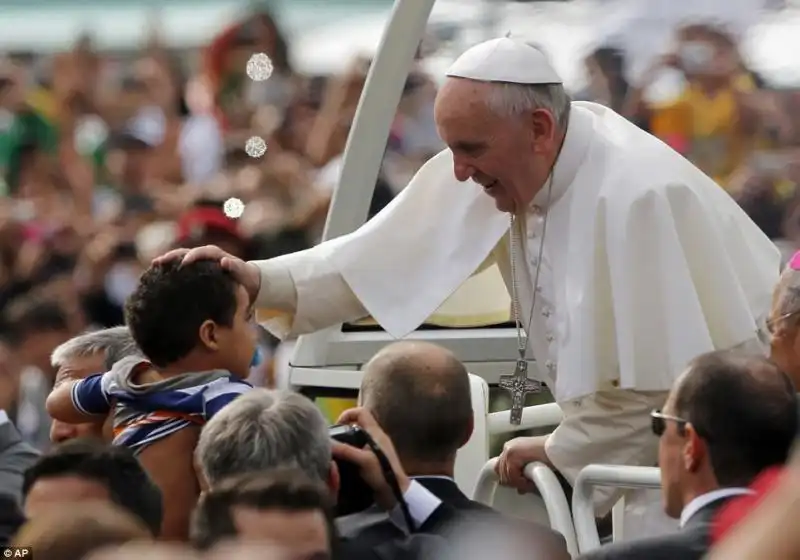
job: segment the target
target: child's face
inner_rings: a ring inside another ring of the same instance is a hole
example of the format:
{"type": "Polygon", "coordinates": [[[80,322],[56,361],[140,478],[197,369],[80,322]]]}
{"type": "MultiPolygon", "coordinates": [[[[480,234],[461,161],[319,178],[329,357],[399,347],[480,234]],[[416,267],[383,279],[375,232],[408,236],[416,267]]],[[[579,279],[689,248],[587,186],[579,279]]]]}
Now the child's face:
{"type": "Polygon", "coordinates": [[[257,334],[254,324],[254,311],[246,291],[242,286],[238,286],[236,294],[237,302],[237,308],[230,328],[223,327],[219,328],[220,342],[220,349],[224,361],[227,365],[226,369],[238,377],[245,378],[249,375],[250,367],[256,347],[257,339],[257,334]]]}

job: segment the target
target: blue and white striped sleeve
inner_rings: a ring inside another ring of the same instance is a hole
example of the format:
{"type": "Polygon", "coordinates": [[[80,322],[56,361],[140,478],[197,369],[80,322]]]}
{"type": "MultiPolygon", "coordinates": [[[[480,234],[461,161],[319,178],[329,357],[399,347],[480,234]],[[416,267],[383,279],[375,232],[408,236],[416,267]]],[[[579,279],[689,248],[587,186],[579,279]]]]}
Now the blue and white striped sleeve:
{"type": "Polygon", "coordinates": [[[76,382],[71,389],[71,398],[74,408],[83,414],[92,415],[101,415],[108,414],[111,408],[106,388],[103,384],[103,374],[95,374],[76,382]]]}
{"type": "Polygon", "coordinates": [[[203,411],[205,420],[209,420],[224,407],[244,393],[252,389],[251,385],[244,381],[229,378],[227,379],[219,379],[209,384],[203,392],[203,411]]]}

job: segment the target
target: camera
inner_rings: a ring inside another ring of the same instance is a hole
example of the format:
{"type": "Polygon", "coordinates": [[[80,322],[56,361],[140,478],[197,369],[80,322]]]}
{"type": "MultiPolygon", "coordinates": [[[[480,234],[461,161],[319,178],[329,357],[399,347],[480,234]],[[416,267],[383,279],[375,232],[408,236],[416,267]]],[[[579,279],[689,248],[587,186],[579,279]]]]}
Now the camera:
{"type": "MultiPolygon", "coordinates": [[[[374,503],[373,491],[360,475],[359,466],[339,459],[335,459],[340,477],[340,485],[336,507],[336,516],[338,517],[364,511],[374,503]]],[[[361,449],[368,445],[371,440],[370,436],[357,425],[334,425],[329,428],[329,436],[335,441],[361,449]]]]}

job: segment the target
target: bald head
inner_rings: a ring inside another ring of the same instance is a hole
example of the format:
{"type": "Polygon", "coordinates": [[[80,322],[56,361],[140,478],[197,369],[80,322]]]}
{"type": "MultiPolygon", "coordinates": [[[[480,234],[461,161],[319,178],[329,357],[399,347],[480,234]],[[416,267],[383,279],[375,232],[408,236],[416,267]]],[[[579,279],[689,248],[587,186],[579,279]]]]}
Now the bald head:
{"type": "Polygon", "coordinates": [[[434,344],[420,341],[403,341],[386,346],[377,353],[373,357],[364,367],[365,381],[376,372],[393,370],[399,368],[413,368],[418,372],[425,372],[430,375],[447,376],[466,379],[468,374],[463,364],[447,349],[434,344]]]}
{"type": "Polygon", "coordinates": [[[468,372],[462,363],[449,351],[441,347],[423,342],[408,341],[393,344],[384,348],[365,365],[360,397],[362,405],[370,410],[392,440],[405,466],[415,464],[451,463],[455,458],[455,452],[470,438],[473,422],[468,372]]]}

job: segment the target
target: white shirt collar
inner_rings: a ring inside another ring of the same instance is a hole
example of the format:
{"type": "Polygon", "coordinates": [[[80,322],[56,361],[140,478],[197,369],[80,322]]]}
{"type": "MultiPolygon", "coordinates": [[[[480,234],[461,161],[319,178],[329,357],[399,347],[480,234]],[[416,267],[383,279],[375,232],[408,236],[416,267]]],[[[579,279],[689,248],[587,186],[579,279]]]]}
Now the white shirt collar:
{"type": "Polygon", "coordinates": [[[588,150],[593,134],[595,114],[591,110],[595,104],[591,104],[576,102],[571,105],[567,130],[561,151],[551,173],[551,177],[547,180],[532,201],[532,209],[544,209],[548,204],[548,191],[552,178],[552,191],[549,202],[551,206],[565,193],[573,182],[584,159],[588,150]]]}
{"type": "Polygon", "coordinates": [[[716,501],[733,496],[752,494],[754,492],[746,488],[734,487],[732,488],[721,488],[698,496],[691,501],[684,508],[681,513],[680,520],[680,527],[683,528],[690,518],[694,516],[699,510],[716,501]]]}

